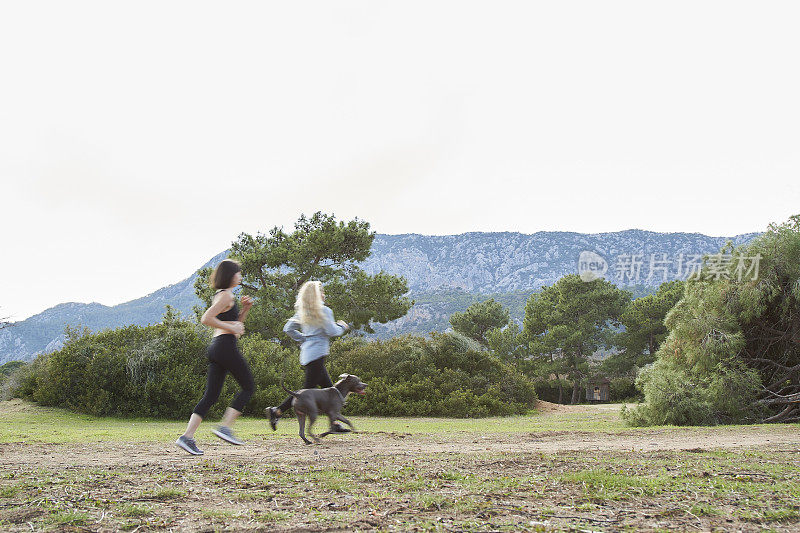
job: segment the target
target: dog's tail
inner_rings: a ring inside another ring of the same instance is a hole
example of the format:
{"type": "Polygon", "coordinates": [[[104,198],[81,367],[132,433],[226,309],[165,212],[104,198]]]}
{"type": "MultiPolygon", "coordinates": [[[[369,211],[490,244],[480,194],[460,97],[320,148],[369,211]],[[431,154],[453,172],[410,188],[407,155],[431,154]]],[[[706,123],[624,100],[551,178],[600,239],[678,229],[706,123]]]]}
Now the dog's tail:
{"type": "Polygon", "coordinates": [[[281,379],[281,386],[285,391],[291,395],[296,398],[299,397],[297,393],[288,389],[285,385],[283,379],[281,379]]]}

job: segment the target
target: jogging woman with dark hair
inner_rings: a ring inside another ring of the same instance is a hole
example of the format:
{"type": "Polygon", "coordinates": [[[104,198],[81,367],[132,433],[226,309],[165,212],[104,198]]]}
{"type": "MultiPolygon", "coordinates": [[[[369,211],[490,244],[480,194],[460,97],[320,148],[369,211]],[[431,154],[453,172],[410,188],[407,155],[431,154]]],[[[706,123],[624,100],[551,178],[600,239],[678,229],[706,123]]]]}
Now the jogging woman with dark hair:
{"type": "Polygon", "coordinates": [[[255,386],[253,377],[248,364],[238,349],[237,338],[244,333],[244,322],[253,302],[249,296],[241,297],[243,311],[239,312],[232,289],[238,286],[242,279],[241,268],[238,262],[226,259],[217,266],[211,276],[211,284],[216,290],[211,305],[202,316],[201,323],[214,328],[213,339],[206,353],[209,363],[207,377],[207,383],[204,395],[194,409],[185,432],[175,443],[193,456],[204,454],[197,446],[194,437],[195,432],[210,408],[219,398],[225,378],[228,372],[232,374],[242,389],[227,409],[220,424],[212,430],[218,437],[230,443],[239,445],[243,443],[232,434],[231,427],[253,394],[255,386]]]}

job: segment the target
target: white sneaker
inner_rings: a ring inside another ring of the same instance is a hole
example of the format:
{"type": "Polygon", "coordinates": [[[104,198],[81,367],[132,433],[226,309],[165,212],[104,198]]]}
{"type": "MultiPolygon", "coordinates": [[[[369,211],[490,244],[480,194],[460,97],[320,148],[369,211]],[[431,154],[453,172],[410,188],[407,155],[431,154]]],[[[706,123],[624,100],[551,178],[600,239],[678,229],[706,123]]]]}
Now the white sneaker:
{"type": "Polygon", "coordinates": [[[211,431],[220,438],[232,444],[236,445],[240,445],[245,444],[234,436],[230,428],[229,427],[218,425],[211,431]]]}
{"type": "Polygon", "coordinates": [[[202,455],[205,453],[198,448],[194,439],[181,435],[174,443],[189,453],[193,455],[202,455]]]}

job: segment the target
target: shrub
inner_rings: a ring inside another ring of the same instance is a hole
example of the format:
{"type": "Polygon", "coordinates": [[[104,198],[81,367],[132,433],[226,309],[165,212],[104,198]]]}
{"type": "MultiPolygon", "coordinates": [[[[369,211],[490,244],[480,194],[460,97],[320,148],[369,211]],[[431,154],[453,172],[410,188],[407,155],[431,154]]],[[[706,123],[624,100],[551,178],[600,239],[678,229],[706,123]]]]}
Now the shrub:
{"type": "Polygon", "coordinates": [[[800,345],[797,338],[797,310],[800,306],[800,214],[779,225],[771,224],[768,231],[744,246],[734,248],[730,242],[717,254],[705,256],[699,278],[687,282],[682,298],[665,317],[668,336],[658,349],[656,362],[639,380],[647,403],[626,416],[631,422],[639,424],[710,424],[744,422],[791,422],[800,420],[800,381],[796,372],[800,365],[800,345]]]}
{"type": "Polygon", "coordinates": [[[208,331],[192,323],[172,319],[160,324],[145,326],[130,326],[114,330],[106,330],[95,334],[70,332],[62,350],[36,357],[13,391],[15,395],[46,405],[59,406],[93,415],[174,416],[180,413],[189,413],[198,400],[205,383],[206,360],[204,355],[210,336],[208,331]]]}
{"type": "Polygon", "coordinates": [[[760,387],[760,378],[754,370],[720,363],[713,372],[698,374],[667,358],[660,358],[651,366],[644,368],[637,379],[637,385],[644,393],[648,403],[623,411],[623,417],[632,425],[640,426],[655,425],[713,425],[721,423],[735,423],[752,422],[762,415],[762,407],[754,401],[760,387]]]}
{"type": "Polygon", "coordinates": [[[0,366],[0,400],[8,400],[11,396],[11,390],[16,387],[20,377],[24,372],[24,368],[29,365],[22,361],[10,361],[0,366]]]}
{"type": "Polygon", "coordinates": [[[349,402],[348,412],[358,414],[401,416],[429,416],[474,417],[523,413],[534,405],[537,398],[533,383],[521,373],[480,347],[475,341],[457,333],[433,334],[428,338],[407,335],[383,341],[367,342],[361,339],[350,339],[337,342],[333,345],[329,366],[335,377],[341,372],[356,374],[369,385],[367,398],[349,402]]]}
{"type": "MultiPolygon", "coordinates": [[[[163,323],[141,327],[133,326],[91,334],[72,332],[62,350],[40,356],[20,370],[13,393],[46,405],[64,407],[87,414],[179,418],[187,418],[204,391],[207,367],[206,350],[211,340],[210,331],[196,324],[168,316],[163,323]]],[[[533,384],[524,376],[480,347],[472,340],[458,334],[443,334],[426,338],[407,336],[384,341],[368,342],[361,338],[347,338],[334,341],[328,363],[333,378],[344,372],[356,374],[369,384],[368,396],[352,398],[346,412],[355,414],[470,417],[522,413],[536,402],[533,384]]],[[[240,340],[239,347],[252,368],[257,390],[245,409],[245,413],[261,415],[265,407],[278,404],[287,395],[280,385],[282,378],[290,389],[301,388],[303,379],[297,349],[286,349],[274,342],[255,335],[240,340]]],[[[219,416],[238,391],[238,384],[230,377],[209,416],[219,416]]]]}
{"type": "Polygon", "coordinates": [[[636,386],[635,379],[628,377],[616,377],[611,379],[609,391],[609,401],[614,402],[632,401],[642,400],[642,395],[636,386]]]}

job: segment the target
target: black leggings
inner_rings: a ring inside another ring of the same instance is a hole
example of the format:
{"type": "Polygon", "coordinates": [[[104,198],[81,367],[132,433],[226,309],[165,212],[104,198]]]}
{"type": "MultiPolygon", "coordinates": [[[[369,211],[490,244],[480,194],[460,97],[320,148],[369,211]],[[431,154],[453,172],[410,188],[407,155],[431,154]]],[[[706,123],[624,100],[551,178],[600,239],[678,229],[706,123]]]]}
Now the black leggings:
{"type": "MultiPolygon", "coordinates": [[[[303,366],[305,373],[304,389],[314,388],[318,386],[325,388],[334,386],[324,365],[325,357],[323,356],[303,366]]],[[[290,408],[293,397],[290,394],[278,408],[283,414],[290,408]]]]}
{"type": "Polygon", "coordinates": [[[231,407],[241,413],[254,392],[255,385],[252,373],[247,362],[238,349],[236,336],[229,334],[222,334],[214,338],[207,351],[207,356],[209,360],[209,365],[207,375],[207,383],[204,395],[193,411],[195,413],[205,418],[210,408],[219,398],[225,378],[228,372],[232,374],[242,389],[232,402],[231,407]]]}

